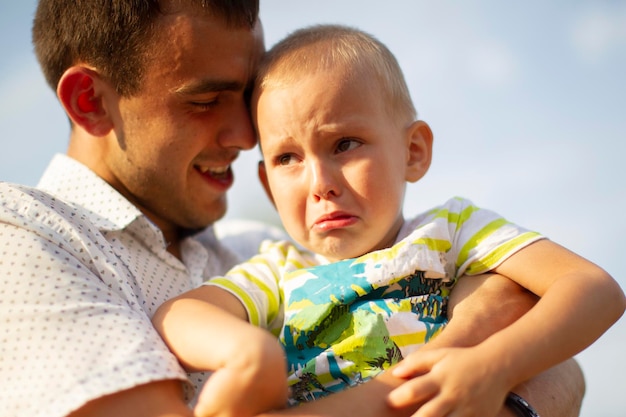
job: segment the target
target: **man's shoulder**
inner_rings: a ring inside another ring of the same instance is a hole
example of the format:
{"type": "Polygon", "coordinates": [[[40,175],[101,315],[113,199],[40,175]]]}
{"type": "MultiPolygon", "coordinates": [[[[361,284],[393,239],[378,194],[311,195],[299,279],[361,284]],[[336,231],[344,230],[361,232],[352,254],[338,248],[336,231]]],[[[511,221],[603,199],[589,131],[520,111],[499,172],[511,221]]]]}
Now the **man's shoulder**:
{"type": "Polygon", "coordinates": [[[4,216],[11,213],[15,214],[19,213],[26,214],[34,210],[42,213],[46,211],[55,211],[55,207],[60,206],[67,206],[67,204],[50,193],[35,187],[20,184],[16,184],[5,182],[0,182],[0,206],[3,208],[0,211],[4,216]]]}
{"type": "Polygon", "coordinates": [[[0,181],[0,195],[3,201],[8,195],[16,193],[33,194],[49,194],[44,191],[36,187],[23,184],[13,183],[4,181],[0,181]]]}
{"type": "Polygon", "coordinates": [[[93,226],[86,212],[81,206],[62,199],[48,192],[35,187],[25,185],[0,182],[0,222],[25,230],[48,240],[70,241],[77,237],[77,232],[82,235],[98,233],[97,228],[93,226]]]}
{"type": "Polygon", "coordinates": [[[36,187],[26,185],[4,182],[0,182],[0,205],[7,210],[13,211],[36,207],[40,208],[43,210],[48,209],[56,211],[63,207],[77,207],[73,204],[68,202],[49,192],[36,187]]]}

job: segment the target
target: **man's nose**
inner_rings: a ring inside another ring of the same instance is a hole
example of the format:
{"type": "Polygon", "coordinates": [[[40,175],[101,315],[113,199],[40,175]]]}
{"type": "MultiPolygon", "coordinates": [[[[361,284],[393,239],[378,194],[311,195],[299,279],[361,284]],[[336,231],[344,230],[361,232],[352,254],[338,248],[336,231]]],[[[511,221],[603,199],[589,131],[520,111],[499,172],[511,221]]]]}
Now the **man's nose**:
{"type": "Polygon", "coordinates": [[[235,105],[223,121],[224,127],[218,138],[220,145],[226,148],[235,148],[245,150],[253,148],[256,143],[256,135],[252,125],[249,110],[244,100],[235,105]]]}

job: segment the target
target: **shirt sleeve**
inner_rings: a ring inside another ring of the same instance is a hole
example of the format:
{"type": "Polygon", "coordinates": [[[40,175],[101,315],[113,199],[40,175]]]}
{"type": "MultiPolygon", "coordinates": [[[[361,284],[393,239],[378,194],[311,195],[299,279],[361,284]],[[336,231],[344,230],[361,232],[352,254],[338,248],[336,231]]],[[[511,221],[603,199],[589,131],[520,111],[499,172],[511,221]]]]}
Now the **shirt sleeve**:
{"type": "Polygon", "coordinates": [[[477,207],[470,200],[459,198],[454,198],[447,203],[436,216],[441,220],[447,220],[448,233],[451,240],[451,245],[448,256],[455,263],[456,276],[467,275],[474,275],[490,271],[499,265],[516,252],[536,241],[546,238],[538,233],[517,225],[507,220],[495,212],[477,207]]]}
{"type": "Polygon", "coordinates": [[[204,285],[215,285],[235,295],[242,303],[248,314],[249,321],[254,325],[265,328],[275,333],[281,328],[284,313],[282,293],[282,277],[287,270],[301,268],[308,265],[309,260],[302,258],[299,251],[290,243],[286,241],[265,241],[261,246],[259,254],[232,268],[225,276],[215,277],[207,281],[204,285]]]}
{"type": "Polygon", "coordinates": [[[168,379],[187,380],[187,376],[154,330],[148,317],[134,299],[128,297],[128,292],[115,285],[115,280],[104,281],[103,276],[115,274],[116,269],[107,270],[106,264],[95,266],[93,258],[88,262],[78,256],[75,250],[52,238],[54,233],[37,232],[6,223],[0,223],[0,319],[1,326],[0,361],[0,378],[2,385],[0,392],[0,415],[19,417],[45,416],[49,417],[64,416],[93,399],[152,381],[168,379]]]}

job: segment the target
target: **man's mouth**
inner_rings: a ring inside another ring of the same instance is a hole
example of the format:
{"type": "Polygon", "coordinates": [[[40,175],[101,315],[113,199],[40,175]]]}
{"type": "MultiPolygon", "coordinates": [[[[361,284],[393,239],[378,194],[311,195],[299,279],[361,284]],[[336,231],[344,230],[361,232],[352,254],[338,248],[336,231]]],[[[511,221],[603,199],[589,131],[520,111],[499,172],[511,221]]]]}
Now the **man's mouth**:
{"type": "Polygon", "coordinates": [[[230,177],[230,165],[226,165],[222,167],[214,167],[196,166],[196,168],[201,174],[209,176],[216,179],[225,179],[230,177]]]}

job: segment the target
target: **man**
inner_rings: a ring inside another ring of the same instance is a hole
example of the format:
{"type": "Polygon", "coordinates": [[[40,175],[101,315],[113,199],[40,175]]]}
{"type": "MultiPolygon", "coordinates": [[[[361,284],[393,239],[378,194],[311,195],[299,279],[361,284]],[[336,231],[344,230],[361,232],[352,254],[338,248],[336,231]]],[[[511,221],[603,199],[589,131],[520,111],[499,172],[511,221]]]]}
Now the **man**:
{"type": "MultiPolygon", "coordinates": [[[[194,386],[199,390],[207,375],[185,373],[151,327],[150,317],[159,304],[233,265],[238,257],[218,242],[209,226],[226,213],[226,192],[233,182],[230,166],[240,151],[254,147],[255,140],[248,114],[246,99],[263,46],[257,2],[240,0],[84,1],[40,0],[33,27],[34,45],[44,73],[69,117],[72,129],[66,157],[56,155],[37,188],[2,184],[0,188],[0,247],[4,248],[0,268],[0,316],[3,324],[0,348],[0,376],[4,384],[0,394],[0,414],[15,416],[193,416],[187,404],[194,386]]],[[[326,400],[283,412],[289,415],[394,415],[384,404],[385,395],[401,382],[384,373],[380,378],[326,400]]],[[[451,343],[470,344],[485,336],[462,324],[489,312],[485,309],[469,312],[469,306],[490,305],[489,297],[510,290],[505,281],[484,280],[485,291],[477,291],[480,303],[460,303],[446,339],[451,343]]],[[[559,388],[544,391],[558,396],[557,410],[569,413],[569,405],[580,403],[582,378],[575,363],[557,371],[557,379],[544,375],[548,384],[559,381],[559,388]]],[[[542,392],[540,379],[526,391],[517,391],[524,396],[542,392]]],[[[533,404],[541,409],[548,401],[538,399],[533,404]]],[[[515,308],[505,323],[521,310],[515,308]]],[[[491,332],[505,324],[494,323],[491,332]]]]}

